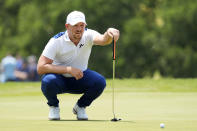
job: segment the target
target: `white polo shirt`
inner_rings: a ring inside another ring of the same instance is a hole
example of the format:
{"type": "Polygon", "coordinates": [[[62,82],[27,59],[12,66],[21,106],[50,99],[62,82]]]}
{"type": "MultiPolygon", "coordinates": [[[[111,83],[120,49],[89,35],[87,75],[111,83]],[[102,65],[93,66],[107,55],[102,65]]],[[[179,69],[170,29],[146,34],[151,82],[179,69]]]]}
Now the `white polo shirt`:
{"type": "MultiPolygon", "coordinates": [[[[83,71],[85,71],[86,70],[88,66],[88,62],[92,47],[94,45],[93,40],[96,35],[101,34],[96,31],[90,29],[86,29],[80,41],[77,46],[69,39],[67,31],[65,32],[61,32],[50,39],[42,53],[42,55],[43,55],[48,58],[53,60],[53,62],[52,64],[56,65],[71,66],[79,69],[83,71]]],[[[71,75],[69,74],[62,74],[66,77],[71,77],[71,75]]]]}

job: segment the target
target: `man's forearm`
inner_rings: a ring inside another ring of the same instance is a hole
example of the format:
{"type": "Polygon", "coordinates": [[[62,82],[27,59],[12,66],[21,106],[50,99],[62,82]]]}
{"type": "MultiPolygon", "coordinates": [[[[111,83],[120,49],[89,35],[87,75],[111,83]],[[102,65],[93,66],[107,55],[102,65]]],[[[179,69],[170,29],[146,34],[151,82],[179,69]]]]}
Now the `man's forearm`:
{"type": "Polygon", "coordinates": [[[112,42],[112,38],[109,36],[107,32],[106,32],[103,34],[98,36],[94,39],[94,43],[97,45],[101,45],[102,46],[110,44],[112,42]]]}
{"type": "Polygon", "coordinates": [[[54,73],[61,74],[70,73],[70,71],[69,73],[70,69],[68,69],[72,67],[63,66],[48,64],[44,64],[46,65],[43,65],[39,67],[38,68],[38,72],[40,75],[43,74],[50,73],[54,73]]]}
{"type": "Polygon", "coordinates": [[[108,28],[108,30],[102,35],[98,35],[98,36],[94,38],[93,42],[97,45],[103,45],[101,46],[107,45],[111,43],[112,43],[113,38],[116,42],[118,40],[119,36],[119,30],[112,28],[108,28]]]}

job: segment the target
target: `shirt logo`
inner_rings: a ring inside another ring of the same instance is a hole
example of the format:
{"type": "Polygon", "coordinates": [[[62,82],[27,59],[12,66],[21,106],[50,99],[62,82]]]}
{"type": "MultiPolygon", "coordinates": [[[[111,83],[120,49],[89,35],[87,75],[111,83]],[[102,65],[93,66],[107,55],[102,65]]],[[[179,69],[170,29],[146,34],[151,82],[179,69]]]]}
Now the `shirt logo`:
{"type": "Polygon", "coordinates": [[[79,47],[80,48],[85,44],[80,44],[79,47]]]}

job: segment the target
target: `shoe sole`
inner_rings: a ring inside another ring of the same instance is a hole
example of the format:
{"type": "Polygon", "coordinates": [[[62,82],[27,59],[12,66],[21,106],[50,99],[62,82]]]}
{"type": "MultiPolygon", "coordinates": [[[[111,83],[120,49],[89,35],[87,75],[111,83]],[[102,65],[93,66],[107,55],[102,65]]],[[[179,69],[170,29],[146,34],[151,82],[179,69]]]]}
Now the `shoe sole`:
{"type": "MultiPolygon", "coordinates": [[[[77,116],[77,120],[81,120],[84,121],[89,119],[87,118],[88,119],[82,118],[78,118],[77,116]]],[[[73,108],[73,114],[77,115],[77,111],[73,108]]]]}
{"type": "Polygon", "coordinates": [[[60,118],[49,118],[50,121],[55,121],[60,120],[60,118]]]}

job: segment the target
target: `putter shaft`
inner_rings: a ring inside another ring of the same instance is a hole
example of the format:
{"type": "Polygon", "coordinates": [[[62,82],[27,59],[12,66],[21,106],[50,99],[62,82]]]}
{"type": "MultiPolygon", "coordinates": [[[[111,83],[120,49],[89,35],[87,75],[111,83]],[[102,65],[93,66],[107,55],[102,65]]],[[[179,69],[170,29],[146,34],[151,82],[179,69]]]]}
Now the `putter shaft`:
{"type": "Polygon", "coordinates": [[[112,99],[112,110],[114,118],[115,118],[115,112],[114,105],[115,107],[114,100],[114,87],[115,73],[115,59],[113,59],[113,73],[112,86],[112,92],[113,90],[112,99]]]}

